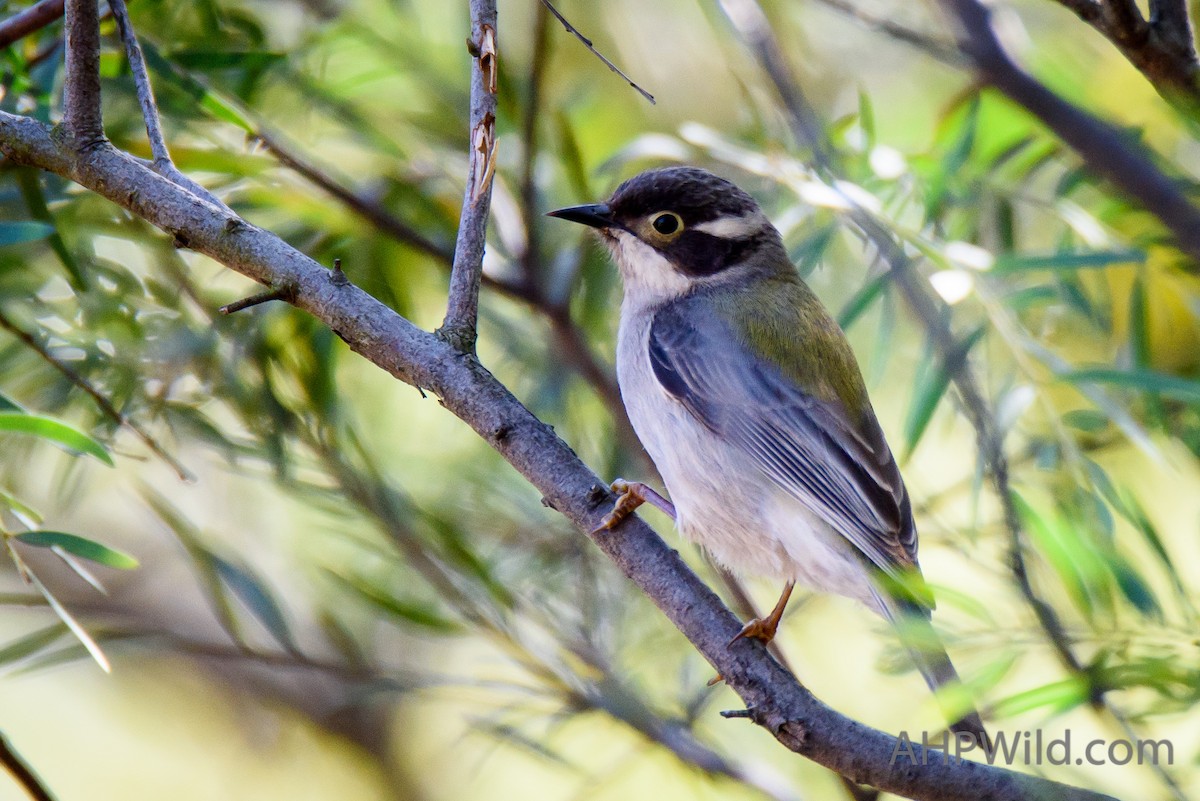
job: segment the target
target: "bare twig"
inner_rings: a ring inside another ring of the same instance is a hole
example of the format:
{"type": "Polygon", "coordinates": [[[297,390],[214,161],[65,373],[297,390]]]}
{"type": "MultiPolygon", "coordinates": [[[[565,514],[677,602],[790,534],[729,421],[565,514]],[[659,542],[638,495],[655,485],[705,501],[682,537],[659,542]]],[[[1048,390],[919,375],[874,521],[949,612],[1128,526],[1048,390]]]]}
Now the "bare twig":
{"type": "Polygon", "coordinates": [[[101,116],[101,90],[99,76],[100,46],[98,0],[67,0],[65,5],[66,55],[66,74],[64,88],[64,127],[75,149],[82,151],[98,146],[106,141],[101,116]]]}
{"type": "Polygon", "coordinates": [[[0,49],[7,47],[24,37],[50,24],[62,16],[64,12],[64,0],[42,0],[31,7],[19,12],[0,22],[0,49]]]}
{"type": "MultiPolygon", "coordinates": [[[[292,302],[338,332],[353,350],[400,379],[434,392],[448,410],[456,414],[520,471],[549,502],[584,532],[594,531],[615,500],[554,431],[531,414],[469,354],[416,327],[355,286],[333,287],[327,270],[267,231],[246,224],[229,232],[224,216],[109,145],[81,153],[57,144],[47,127],[36,121],[0,111],[0,151],[15,161],[66,176],[163,230],[187,237],[190,247],[263,284],[296,287],[292,302]]],[[[758,642],[729,643],[742,624],[655,533],[634,515],[614,529],[591,540],[656,604],[741,696],[755,721],[788,748],[862,783],[920,800],[988,797],[998,801],[1052,797],[1069,801],[1095,801],[1106,796],[990,765],[946,759],[913,743],[912,761],[897,739],[859,724],[824,706],[768,655],[758,642]]]]}
{"type": "Polygon", "coordinates": [[[224,315],[232,314],[255,306],[274,301],[287,300],[288,296],[287,290],[280,289],[261,293],[232,302],[219,308],[219,312],[224,315]]]}
{"type": "Polygon", "coordinates": [[[547,5],[539,5],[536,10],[533,35],[533,47],[526,99],[522,113],[522,160],[519,191],[519,197],[525,231],[525,249],[520,260],[526,284],[540,295],[546,294],[541,273],[540,231],[543,216],[538,209],[538,196],[535,169],[539,146],[538,137],[543,110],[542,106],[544,83],[550,46],[550,17],[547,5]]]}
{"type": "Polygon", "coordinates": [[[5,734],[0,731],[0,762],[27,794],[36,801],[54,801],[54,797],[33,771],[13,748],[5,734]]]}
{"type": "Polygon", "coordinates": [[[349,189],[326,171],[300,156],[290,144],[286,143],[278,134],[259,128],[254,137],[281,163],[326,192],[395,240],[448,265],[453,261],[453,252],[431,240],[415,228],[391,213],[379,203],[349,189]]]}
{"type": "Polygon", "coordinates": [[[819,117],[798,82],[791,78],[791,73],[768,20],[757,0],[719,0],[720,6],[740,37],[754,54],[781,96],[784,106],[788,109],[793,135],[800,145],[809,148],[815,163],[822,168],[829,168],[832,148],[819,117]]]}
{"type": "Polygon", "coordinates": [[[613,72],[620,76],[631,87],[641,94],[651,105],[656,103],[654,96],[648,92],[630,78],[611,61],[602,54],[594,47],[593,42],[572,25],[548,0],[542,0],[542,4],[551,12],[564,27],[567,32],[573,35],[592,53],[613,72]]]}
{"type": "Polygon", "coordinates": [[[152,452],[173,469],[182,481],[194,481],[194,475],[175,458],[171,455],[139,424],[118,410],[109,399],[89,382],[57,358],[39,341],[35,337],[18,326],[4,313],[0,311],[0,326],[7,330],[72,383],[91,397],[104,414],[110,419],[133,432],[152,452]]]}
{"type": "Polygon", "coordinates": [[[941,62],[955,66],[963,66],[967,59],[954,42],[945,41],[908,27],[891,19],[874,14],[847,0],[817,0],[822,4],[858,22],[867,28],[881,33],[891,38],[912,46],[941,62]]]}
{"type": "Polygon", "coordinates": [[[161,120],[142,50],[132,26],[124,0],[109,0],[109,5],[115,17],[126,51],[128,63],[132,74],[148,137],[155,171],[209,202],[228,212],[228,207],[208,190],[180,172],[172,160],[162,132],[161,120]]]}
{"type": "Polygon", "coordinates": [[[471,72],[470,146],[468,174],[450,278],[447,312],[439,333],[463,352],[474,353],[477,336],[478,302],[493,177],[496,166],[495,122],[498,66],[496,0],[470,0],[472,34],[468,44],[474,59],[471,72]]]}

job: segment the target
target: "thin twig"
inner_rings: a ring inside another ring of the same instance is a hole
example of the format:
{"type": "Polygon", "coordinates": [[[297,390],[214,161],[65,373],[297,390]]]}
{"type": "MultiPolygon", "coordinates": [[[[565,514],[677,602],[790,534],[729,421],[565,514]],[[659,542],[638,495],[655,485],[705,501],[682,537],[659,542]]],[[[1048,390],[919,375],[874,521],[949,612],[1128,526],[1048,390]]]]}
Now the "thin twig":
{"type": "Polygon", "coordinates": [[[38,777],[15,750],[4,733],[0,731],[0,761],[20,786],[36,801],[54,801],[54,797],[38,777]]]}
{"type": "Polygon", "coordinates": [[[170,454],[142,427],[117,409],[108,398],[85,379],[57,358],[40,342],[32,335],[18,326],[4,313],[0,311],[0,326],[7,330],[72,383],[91,397],[106,416],[116,423],[129,429],[157,456],[174,470],[180,479],[187,482],[195,481],[195,477],[186,467],[170,454]]]}
{"type": "Polygon", "coordinates": [[[34,5],[0,22],[0,49],[7,47],[24,37],[47,26],[62,16],[64,12],[64,0],[42,0],[34,5]]]}
{"type": "Polygon", "coordinates": [[[84,152],[106,142],[101,113],[101,89],[99,77],[100,48],[98,0],[65,0],[66,70],[64,88],[64,127],[75,149],[84,152]]]}
{"type": "Polygon", "coordinates": [[[231,213],[227,206],[207,189],[184,175],[173,162],[163,135],[161,120],[142,50],[132,26],[124,0],[108,0],[115,18],[126,50],[127,60],[132,74],[150,145],[154,171],[222,209],[231,213]]]}
{"type": "Polygon", "coordinates": [[[449,285],[447,313],[438,333],[465,353],[474,353],[477,337],[478,303],[493,177],[496,166],[496,143],[495,130],[498,68],[496,0],[470,0],[472,35],[468,43],[472,55],[469,166],[449,285]]]}
{"type": "Polygon", "coordinates": [[[618,75],[652,104],[656,103],[655,97],[631,79],[611,61],[607,58],[594,47],[593,42],[572,25],[553,5],[549,0],[542,0],[542,4],[551,12],[564,27],[567,32],[573,35],[594,55],[612,71],[618,75]]]}
{"type": "Polygon", "coordinates": [[[287,290],[279,289],[258,294],[229,303],[219,308],[219,312],[224,315],[232,314],[262,304],[279,300],[287,300],[289,294],[287,290]]]}
{"type": "Polygon", "coordinates": [[[858,22],[870,30],[876,31],[896,40],[914,47],[940,62],[954,66],[962,66],[967,59],[954,42],[946,41],[908,27],[889,18],[874,14],[847,0],[816,0],[822,4],[858,22]]]}
{"type": "Polygon", "coordinates": [[[539,147],[539,123],[543,116],[544,82],[550,49],[550,16],[547,6],[541,5],[536,9],[533,34],[533,47],[526,99],[522,113],[522,160],[519,190],[519,198],[525,232],[525,248],[520,259],[526,285],[539,294],[545,294],[541,271],[540,230],[544,216],[538,210],[538,196],[535,169],[539,147]]]}
{"type": "Polygon", "coordinates": [[[259,128],[253,137],[281,163],[326,192],[389,236],[393,239],[448,265],[453,261],[453,252],[431,240],[415,228],[391,213],[379,203],[349,189],[326,171],[300,156],[292,146],[284,141],[278,134],[259,128]]]}
{"type": "Polygon", "coordinates": [[[819,117],[798,82],[791,78],[791,71],[765,14],[757,0],[719,0],[719,5],[739,36],[754,54],[776,88],[789,115],[793,135],[798,144],[809,149],[816,164],[824,169],[829,167],[832,148],[819,117]]]}

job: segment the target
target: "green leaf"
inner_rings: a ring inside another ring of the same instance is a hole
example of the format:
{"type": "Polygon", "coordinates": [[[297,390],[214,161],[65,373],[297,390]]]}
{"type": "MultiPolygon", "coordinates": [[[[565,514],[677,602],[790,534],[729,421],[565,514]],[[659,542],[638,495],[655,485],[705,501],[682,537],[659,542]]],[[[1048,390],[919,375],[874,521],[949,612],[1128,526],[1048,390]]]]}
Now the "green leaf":
{"type": "Polygon", "coordinates": [[[215,119],[233,124],[252,134],[256,133],[256,128],[239,104],[207,86],[191,75],[177,68],[154,47],[143,40],[143,48],[147,64],[158,75],[197,101],[199,107],[215,119]]]}
{"type": "Polygon", "coordinates": [[[136,558],[124,552],[85,538],[65,532],[39,530],[17,534],[14,539],[31,546],[46,548],[58,547],[67,552],[96,563],[119,569],[134,569],[140,564],[136,558]]]}
{"type": "Polygon", "coordinates": [[[1112,554],[1112,561],[1111,568],[1117,585],[1121,592],[1142,615],[1158,621],[1163,621],[1163,611],[1148,583],[1144,579],[1127,560],[1116,554],[1112,554]]]}
{"type": "Polygon", "coordinates": [[[1047,707],[1057,714],[1079,706],[1087,701],[1089,694],[1087,682],[1079,677],[1072,677],[1021,692],[1000,700],[993,706],[994,718],[1004,719],[1026,712],[1047,707]]]}
{"type": "Polygon", "coordinates": [[[24,221],[6,222],[0,221],[0,246],[19,244],[47,238],[55,231],[54,227],[43,222],[31,221],[24,221]]]}
{"type": "Polygon", "coordinates": [[[1065,425],[1086,433],[1097,433],[1106,429],[1110,422],[1108,417],[1100,411],[1092,409],[1078,409],[1067,412],[1062,416],[1062,420],[1065,425]]]}
{"type": "Polygon", "coordinates": [[[6,412],[0,412],[0,432],[25,433],[55,442],[79,453],[89,454],[108,465],[113,467],[114,463],[105,447],[95,439],[60,421],[44,416],[6,412]]]}
{"type": "Polygon", "coordinates": [[[284,648],[290,651],[295,650],[295,643],[285,617],[281,608],[259,579],[248,570],[214,554],[210,554],[216,573],[237,598],[242,602],[251,613],[284,648]]]}
{"type": "Polygon", "coordinates": [[[1200,382],[1155,371],[1140,369],[1122,370],[1107,368],[1089,368],[1063,372],[1058,375],[1063,380],[1076,384],[1108,384],[1160,395],[1193,404],[1200,404],[1200,382]]]}
{"type": "Polygon", "coordinates": [[[1069,596],[1084,615],[1090,620],[1094,616],[1096,602],[1103,599],[1102,595],[1096,592],[1094,586],[1096,577],[1106,573],[1104,565],[1096,561],[1095,554],[1082,547],[1076,532],[1070,522],[1054,512],[1042,514],[1014,491],[1013,499],[1023,522],[1038,552],[1051,565],[1069,596]]]}
{"type": "Polygon", "coordinates": [[[837,320],[842,330],[848,330],[882,293],[884,289],[890,281],[893,274],[889,269],[875,276],[862,285],[840,311],[837,316],[837,320]]]}
{"type": "Polygon", "coordinates": [[[10,512],[22,518],[22,522],[31,527],[35,525],[40,525],[44,518],[39,512],[11,494],[0,488],[0,503],[8,508],[10,512]]]}
{"type": "Polygon", "coordinates": [[[972,348],[986,332],[986,327],[980,325],[960,343],[945,361],[937,362],[935,366],[927,367],[918,377],[914,387],[914,397],[910,404],[905,426],[905,458],[911,455],[928,425],[955,372],[959,369],[972,348]]]}
{"type": "Polygon", "coordinates": [[[1101,268],[1119,264],[1141,263],[1145,261],[1146,255],[1142,250],[1112,250],[1110,251],[1074,252],[1034,255],[1025,255],[1005,254],[998,257],[990,272],[997,275],[1035,270],[1072,270],[1101,268]]]}
{"type": "Polygon", "coordinates": [[[59,622],[30,633],[12,642],[0,649],[0,665],[4,665],[18,661],[36,652],[41,651],[61,638],[69,630],[65,624],[59,622]]]}
{"type": "Polygon", "coordinates": [[[49,244],[71,277],[72,286],[79,288],[85,288],[89,286],[88,276],[68,248],[56,226],[56,222],[49,208],[39,173],[31,169],[16,170],[16,177],[27,207],[31,216],[52,228],[49,238],[49,244]]]}
{"type": "Polygon", "coordinates": [[[369,583],[360,577],[347,577],[328,569],[325,573],[339,584],[384,613],[421,627],[442,632],[455,632],[460,628],[456,622],[444,616],[432,605],[398,598],[385,590],[369,583]]]}

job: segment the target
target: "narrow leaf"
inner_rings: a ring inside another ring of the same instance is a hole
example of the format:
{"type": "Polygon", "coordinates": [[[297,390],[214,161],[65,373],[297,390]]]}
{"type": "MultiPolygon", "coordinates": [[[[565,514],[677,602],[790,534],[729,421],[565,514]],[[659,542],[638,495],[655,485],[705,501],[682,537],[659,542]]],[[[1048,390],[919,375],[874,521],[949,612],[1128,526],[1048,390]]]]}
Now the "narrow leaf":
{"type": "Polygon", "coordinates": [[[57,547],[69,553],[100,564],[119,569],[132,569],[138,567],[138,559],[124,552],[83,537],[64,532],[40,530],[21,533],[15,536],[17,540],[31,546],[48,548],[57,547]]]}
{"type": "Polygon", "coordinates": [[[0,246],[19,244],[43,239],[54,233],[53,226],[37,221],[22,221],[6,222],[0,221],[0,246]]]}
{"type": "Polygon", "coordinates": [[[946,359],[923,371],[914,388],[914,398],[910,405],[905,427],[905,458],[912,453],[931,420],[933,415],[951,380],[972,348],[982,337],[986,331],[986,327],[980,326],[964,339],[946,359]]]}
{"type": "Polygon", "coordinates": [[[45,416],[7,412],[0,412],[0,432],[25,433],[58,443],[73,451],[89,454],[108,465],[113,466],[113,460],[104,446],[96,440],[63,422],[45,416]]]}
{"type": "Polygon", "coordinates": [[[1036,270],[1070,270],[1102,268],[1118,264],[1142,263],[1146,257],[1145,252],[1140,250],[1111,250],[1107,251],[1072,252],[1032,255],[1024,255],[1008,254],[999,256],[990,271],[995,274],[1002,274],[1036,270]]]}
{"type": "Polygon", "coordinates": [[[259,579],[248,570],[216,555],[211,555],[216,572],[233,593],[246,607],[251,613],[284,648],[290,651],[295,650],[295,644],[285,617],[281,608],[259,579]]]}
{"type": "Polygon", "coordinates": [[[4,665],[18,661],[30,655],[47,647],[62,637],[68,630],[66,626],[60,622],[30,633],[8,644],[0,650],[0,665],[4,665]]]}
{"type": "Polygon", "coordinates": [[[59,618],[71,631],[105,673],[111,673],[111,664],[99,646],[83,627],[50,592],[35,574],[28,572],[29,580],[43,596],[59,618]]]}
{"type": "Polygon", "coordinates": [[[1200,404],[1200,382],[1150,370],[1122,370],[1107,368],[1089,368],[1060,373],[1059,378],[1075,384],[1109,384],[1160,395],[1193,404],[1200,404]]]}

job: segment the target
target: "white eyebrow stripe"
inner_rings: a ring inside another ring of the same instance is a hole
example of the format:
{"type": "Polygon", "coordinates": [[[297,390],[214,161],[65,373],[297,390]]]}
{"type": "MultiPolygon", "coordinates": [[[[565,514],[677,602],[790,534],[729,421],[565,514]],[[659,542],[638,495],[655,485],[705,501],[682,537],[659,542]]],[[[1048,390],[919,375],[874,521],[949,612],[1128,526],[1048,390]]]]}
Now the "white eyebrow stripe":
{"type": "Polygon", "coordinates": [[[765,219],[761,212],[756,212],[748,215],[738,216],[726,216],[695,225],[692,229],[723,239],[735,240],[747,238],[760,230],[763,226],[765,219]]]}

